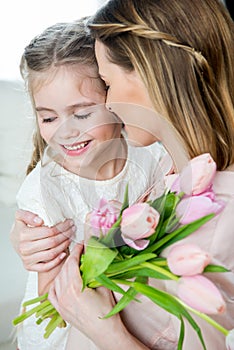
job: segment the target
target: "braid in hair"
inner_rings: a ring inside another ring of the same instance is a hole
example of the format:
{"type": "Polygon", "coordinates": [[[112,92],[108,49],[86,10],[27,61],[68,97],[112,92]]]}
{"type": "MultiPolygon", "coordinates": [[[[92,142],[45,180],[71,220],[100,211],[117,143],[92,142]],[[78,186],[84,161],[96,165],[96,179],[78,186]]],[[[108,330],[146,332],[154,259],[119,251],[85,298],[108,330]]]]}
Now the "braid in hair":
{"type": "Polygon", "coordinates": [[[47,145],[46,143],[37,131],[36,131],[33,136],[33,143],[34,149],[31,158],[31,160],[27,168],[26,173],[27,175],[35,168],[37,164],[41,159],[44,151],[47,145]]]}
{"type": "MultiPolygon", "coordinates": [[[[206,59],[202,54],[202,53],[196,50],[192,47],[188,45],[183,44],[174,36],[170,34],[152,29],[144,24],[140,25],[131,23],[121,24],[123,23],[117,23],[109,24],[105,24],[105,34],[103,38],[104,40],[109,36],[113,37],[120,34],[127,33],[131,33],[136,36],[153,40],[158,40],[163,42],[169,46],[179,48],[188,52],[194,59],[196,65],[197,63],[203,75],[204,71],[205,71],[210,82],[214,79],[208,63],[206,59]]],[[[104,24],[91,24],[89,28],[98,29],[98,27],[102,28],[104,24]]]]}

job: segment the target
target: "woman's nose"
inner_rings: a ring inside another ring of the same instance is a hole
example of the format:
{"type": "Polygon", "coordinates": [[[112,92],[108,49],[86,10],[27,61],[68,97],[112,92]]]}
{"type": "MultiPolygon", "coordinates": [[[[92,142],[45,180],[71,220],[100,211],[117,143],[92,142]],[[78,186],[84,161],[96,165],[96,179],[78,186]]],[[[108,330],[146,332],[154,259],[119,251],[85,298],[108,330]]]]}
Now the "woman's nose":
{"type": "Polygon", "coordinates": [[[106,105],[106,109],[112,112],[111,102],[110,104],[107,99],[105,105],[106,105]]]}
{"type": "Polygon", "coordinates": [[[111,101],[109,91],[107,91],[105,103],[106,109],[109,109],[107,110],[112,111],[111,105],[111,101]]]}

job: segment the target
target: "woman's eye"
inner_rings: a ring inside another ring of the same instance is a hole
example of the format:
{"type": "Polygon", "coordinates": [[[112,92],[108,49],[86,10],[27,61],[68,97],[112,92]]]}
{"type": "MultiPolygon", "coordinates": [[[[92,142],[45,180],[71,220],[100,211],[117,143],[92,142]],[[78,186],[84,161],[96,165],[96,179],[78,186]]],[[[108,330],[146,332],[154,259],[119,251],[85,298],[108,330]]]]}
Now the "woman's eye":
{"type": "Polygon", "coordinates": [[[81,114],[83,115],[79,114],[81,115],[77,114],[74,114],[74,117],[81,120],[84,119],[86,119],[90,117],[91,115],[91,113],[86,113],[88,114],[81,114]]]}
{"type": "Polygon", "coordinates": [[[108,85],[105,86],[105,91],[107,92],[109,90],[110,86],[108,85]]]}
{"type": "Polygon", "coordinates": [[[49,123],[53,122],[56,118],[57,117],[52,117],[48,118],[43,118],[42,121],[44,123],[49,123]]]}

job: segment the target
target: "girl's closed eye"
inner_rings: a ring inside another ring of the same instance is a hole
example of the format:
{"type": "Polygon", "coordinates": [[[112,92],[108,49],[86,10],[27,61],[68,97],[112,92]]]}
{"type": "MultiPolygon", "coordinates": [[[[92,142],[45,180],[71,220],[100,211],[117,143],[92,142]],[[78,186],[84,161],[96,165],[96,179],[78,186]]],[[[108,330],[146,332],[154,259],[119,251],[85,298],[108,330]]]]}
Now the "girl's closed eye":
{"type": "Polygon", "coordinates": [[[89,118],[90,117],[92,113],[90,111],[89,113],[83,114],[74,114],[74,117],[80,120],[89,118]]]}
{"type": "Polygon", "coordinates": [[[42,118],[42,122],[45,123],[50,123],[57,119],[57,117],[46,117],[48,118],[44,117],[46,118],[42,118]]]}

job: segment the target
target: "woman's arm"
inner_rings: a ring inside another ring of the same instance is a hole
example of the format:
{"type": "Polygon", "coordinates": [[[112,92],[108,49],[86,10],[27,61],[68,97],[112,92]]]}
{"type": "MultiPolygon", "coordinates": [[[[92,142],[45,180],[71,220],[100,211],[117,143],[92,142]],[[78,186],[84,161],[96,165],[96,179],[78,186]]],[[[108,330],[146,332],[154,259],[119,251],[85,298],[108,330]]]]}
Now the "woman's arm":
{"type": "Polygon", "coordinates": [[[74,234],[75,228],[72,220],[67,220],[52,227],[43,226],[43,220],[37,215],[25,210],[16,210],[15,221],[11,230],[10,236],[11,242],[14,248],[19,255],[25,268],[30,271],[45,272],[49,271],[60,264],[65,257],[64,252],[68,247],[74,234]]]}
{"type": "MultiPolygon", "coordinates": [[[[100,319],[104,316],[114,307],[115,301],[111,292],[105,288],[102,287],[95,289],[86,288],[82,293],[82,279],[78,268],[81,255],[84,247],[78,243],[74,248],[71,254],[64,264],[59,274],[56,278],[49,292],[49,299],[64,319],[95,343],[98,348],[105,350],[109,349],[116,350],[121,348],[126,349],[144,350],[148,348],[137,340],[134,336],[129,333],[122,321],[119,314],[107,319],[100,319]]],[[[70,339],[70,344],[74,341],[70,339]]]]}

